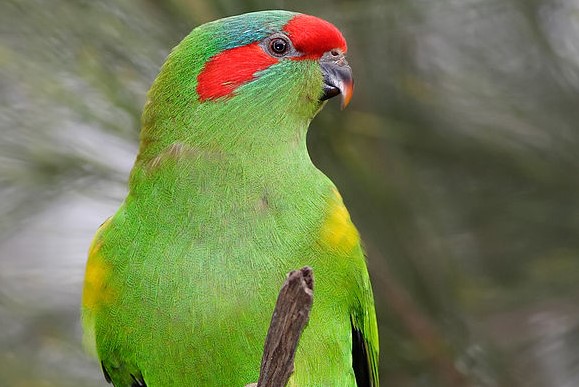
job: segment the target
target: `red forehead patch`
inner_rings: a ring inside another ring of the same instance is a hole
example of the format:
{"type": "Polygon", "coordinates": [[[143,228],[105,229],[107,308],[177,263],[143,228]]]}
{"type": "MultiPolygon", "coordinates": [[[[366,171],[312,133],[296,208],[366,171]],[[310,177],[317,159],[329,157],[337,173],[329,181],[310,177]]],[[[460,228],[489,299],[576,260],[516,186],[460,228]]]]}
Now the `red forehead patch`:
{"type": "Polygon", "coordinates": [[[207,62],[197,78],[197,91],[199,98],[203,101],[232,95],[233,92],[240,86],[254,78],[256,73],[265,69],[279,61],[265,53],[257,43],[253,43],[245,46],[242,46],[226,50],[214,56],[207,62]]]}
{"type": "Polygon", "coordinates": [[[340,31],[332,24],[322,19],[308,15],[301,14],[294,17],[284,26],[283,30],[287,33],[296,49],[305,55],[299,59],[319,58],[326,52],[335,49],[340,49],[344,54],[347,50],[347,45],[345,40],[340,31]]]}

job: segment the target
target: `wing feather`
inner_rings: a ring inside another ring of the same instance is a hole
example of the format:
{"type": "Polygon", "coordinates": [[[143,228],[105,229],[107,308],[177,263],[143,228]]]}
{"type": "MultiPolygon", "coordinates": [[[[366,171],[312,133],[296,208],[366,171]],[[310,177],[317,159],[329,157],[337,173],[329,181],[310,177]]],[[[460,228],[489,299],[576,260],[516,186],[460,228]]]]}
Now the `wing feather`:
{"type": "Polygon", "coordinates": [[[377,323],[375,313],[373,296],[368,275],[366,273],[362,290],[359,307],[354,310],[351,315],[352,347],[352,365],[358,387],[379,387],[378,368],[378,362],[379,348],[377,323]]]}

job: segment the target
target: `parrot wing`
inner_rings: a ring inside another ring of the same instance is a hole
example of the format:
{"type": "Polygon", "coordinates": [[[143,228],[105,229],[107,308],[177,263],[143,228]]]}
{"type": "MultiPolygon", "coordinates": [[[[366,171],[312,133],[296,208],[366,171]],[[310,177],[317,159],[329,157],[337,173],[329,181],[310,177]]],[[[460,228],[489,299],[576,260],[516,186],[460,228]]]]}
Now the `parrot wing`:
{"type": "MultiPolygon", "coordinates": [[[[113,299],[113,292],[109,285],[109,277],[112,272],[112,268],[111,264],[103,255],[101,249],[105,238],[104,235],[108,232],[114,217],[109,217],[99,228],[90,246],[85,275],[82,302],[83,343],[87,351],[97,356],[97,346],[95,334],[95,327],[97,316],[101,308],[113,299]]],[[[106,381],[117,386],[146,387],[146,384],[136,366],[123,362],[117,362],[116,366],[112,366],[109,362],[101,358],[101,367],[106,381]]]]}
{"type": "Polygon", "coordinates": [[[362,288],[359,307],[352,312],[350,317],[352,333],[352,364],[354,371],[357,384],[360,387],[379,387],[378,370],[378,334],[373,297],[367,273],[362,288]]]}

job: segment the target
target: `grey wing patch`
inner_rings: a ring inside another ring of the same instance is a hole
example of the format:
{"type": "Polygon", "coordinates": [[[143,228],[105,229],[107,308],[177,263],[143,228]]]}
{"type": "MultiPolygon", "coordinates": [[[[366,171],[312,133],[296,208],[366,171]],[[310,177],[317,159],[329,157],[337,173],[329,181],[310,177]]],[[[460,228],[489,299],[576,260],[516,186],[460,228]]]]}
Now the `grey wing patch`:
{"type": "Polygon", "coordinates": [[[105,380],[109,383],[113,384],[116,387],[148,387],[141,375],[136,376],[130,372],[130,380],[125,372],[124,377],[118,373],[114,373],[114,371],[119,371],[114,366],[112,370],[108,370],[104,363],[105,362],[101,362],[101,366],[105,380]],[[112,372],[115,377],[111,377],[111,372],[112,372]]]}
{"type": "Polygon", "coordinates": [[[358,387],[369,387],[373,386],[371,366],[369,363],[369,359],[367,345],[361,331],[356,328],[353,323],[351,323],[352,337],[352,366],[354,371],[356,382],[358,387]]]}
{"type": "Polygon", "coordinates": [[[147,386],[142,377],[138,378],[131,374],[131,378],[133,379],[133,383],[132,383],[131,387],[147,387],[147,386]]]}
{"type": "Polygon", "coordinates": [[[101,361],[101,368],[105,379],[108,383],[112,383],[112,380],[104,364],[105,363],[101,361]]]}

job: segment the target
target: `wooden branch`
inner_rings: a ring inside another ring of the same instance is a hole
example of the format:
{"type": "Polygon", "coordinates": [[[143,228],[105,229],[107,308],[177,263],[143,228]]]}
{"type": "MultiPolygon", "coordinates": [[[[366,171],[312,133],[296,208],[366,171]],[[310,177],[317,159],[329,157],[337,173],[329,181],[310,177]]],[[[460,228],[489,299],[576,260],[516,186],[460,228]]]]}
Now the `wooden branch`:
{"type": "Polygon", "coordinates": [[[278,387],[286,385],[293,371],[295,354],[301,334],[309,319],[309,315],[313,301],[313,271],[309,266],[290,272],[280,291],[272,317],[265,343],[258,383],[247,386],[268,387],[278,387]]]}

